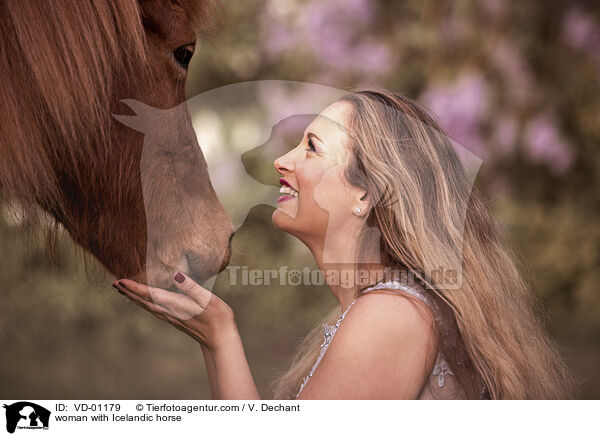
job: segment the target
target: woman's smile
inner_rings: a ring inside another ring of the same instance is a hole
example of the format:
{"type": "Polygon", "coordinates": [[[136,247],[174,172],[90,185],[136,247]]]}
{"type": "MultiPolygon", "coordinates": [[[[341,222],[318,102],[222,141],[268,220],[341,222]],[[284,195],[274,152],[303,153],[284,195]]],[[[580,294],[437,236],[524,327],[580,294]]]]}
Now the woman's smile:
{"type": "Polygon", "coordinates": [[[283,178],[280,178],[279,180],[281,187],[279,192],[283,194],[278,198],[277,202],[279,203],[284,201],[289,200],[297,199],[299,194],[297,190],[295,190],[289,182],[283,178]]]}

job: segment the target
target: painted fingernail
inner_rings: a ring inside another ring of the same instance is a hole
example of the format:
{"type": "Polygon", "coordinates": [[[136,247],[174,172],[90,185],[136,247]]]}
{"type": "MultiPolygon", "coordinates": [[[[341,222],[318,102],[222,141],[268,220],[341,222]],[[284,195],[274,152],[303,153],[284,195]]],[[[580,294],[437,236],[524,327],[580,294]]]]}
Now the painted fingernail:
{"type": "Polygon", "coordinates": [[[117,286],[113,284],[112,286],[117,290],[120,294],[125,295],[117,286]]]}
{"type": "Polygon", "coordinates": [[[186,279],[185,278],[182,273],[177,272],[174,277],[174,280],[179,283],[184,283],[182,282],[186,279]]]}

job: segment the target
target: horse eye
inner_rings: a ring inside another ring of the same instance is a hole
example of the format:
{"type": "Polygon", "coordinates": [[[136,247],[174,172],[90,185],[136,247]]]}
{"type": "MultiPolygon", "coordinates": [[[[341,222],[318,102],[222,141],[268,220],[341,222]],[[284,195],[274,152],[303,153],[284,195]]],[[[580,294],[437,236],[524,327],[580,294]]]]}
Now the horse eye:
{"type": "Polygon", "coordinates": [[[183,69],[187,70],[195,49],[195,44],[188,44],[183,46],[182,46],[173,51],[173,56],[175,60],[183,69]]]}

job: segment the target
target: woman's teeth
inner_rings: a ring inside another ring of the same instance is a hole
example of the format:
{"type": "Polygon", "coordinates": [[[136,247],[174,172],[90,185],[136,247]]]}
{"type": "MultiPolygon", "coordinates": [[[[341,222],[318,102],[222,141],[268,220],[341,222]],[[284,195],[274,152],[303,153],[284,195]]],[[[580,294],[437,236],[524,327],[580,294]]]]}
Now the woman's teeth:
{"type": "Polygon", "coordinates": [[[279,192],[282,193],[287,194],[293,197],[297,198],[298,196],[298,192],[294,190],[290,187],[286,185],[282,185],[279,192]]]}

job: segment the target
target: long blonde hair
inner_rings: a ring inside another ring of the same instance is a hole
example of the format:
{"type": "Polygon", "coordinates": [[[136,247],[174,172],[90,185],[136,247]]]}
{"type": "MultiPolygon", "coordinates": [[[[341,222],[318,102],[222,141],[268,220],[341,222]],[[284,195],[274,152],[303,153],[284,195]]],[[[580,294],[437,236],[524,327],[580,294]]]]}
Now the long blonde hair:
{"type": "MultiPolygon", "coordinates": [[[[405,269],[415,274],[436,302],[445,325],[438,325],[437,334],[444,338],[439,343],[468,398],[515,399],[562,399],[570,397],[574,381],[541,320],[545,317],[539,303],[528,288],[500,240],[498,226],[489,214],[480,194],[469,181],[459,157],[450,140],[432,116],[417,103],[403,96],[383,91],[361,91],[347,95],[340,99],[352,105],[347,124],[350,155],[345,172],[348,183],[366,189],[372,196],[366,225],[379,229],[382,261],[386,266],[405,269]],[[442,265],[459,272],[460,277],[449,285],[444,277],[433,277],[429,273],[442,265]]],[[[290,368],[271,383],[275,399],[292,399],[318,355],[322,338],[322,323],[333,324],[341,314],[337,307],[315,325],[296,350],[290,368]]]]}

